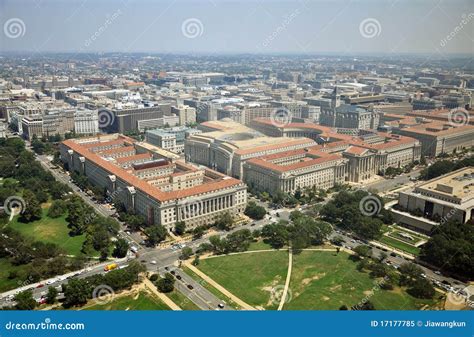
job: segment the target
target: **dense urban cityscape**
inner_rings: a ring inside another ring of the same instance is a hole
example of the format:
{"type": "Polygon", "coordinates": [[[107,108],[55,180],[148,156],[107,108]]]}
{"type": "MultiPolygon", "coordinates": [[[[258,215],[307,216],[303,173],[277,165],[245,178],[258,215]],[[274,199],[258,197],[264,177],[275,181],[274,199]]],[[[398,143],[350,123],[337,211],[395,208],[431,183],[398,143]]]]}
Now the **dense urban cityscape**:
{"type": "Polygon", "coordinates": [[[1,0],[0,5],[0,137],[0,333],[1,337],[58,335],[131,337],[138,336],[305,337],[472,336],[474,293],[474,3],[469,0],[279,0],[271,1],[249,0],[1,0]]]}
{"type": "Polygon", "coordinates": [[[420,67],[417,57],[386,60],[382,57],[347,58],[332,56],[190,56],[109,53],[93,55],[53,54],[36,58],[8,55],[2,56],[0,107],[2,122],[1,198],[3,202],[1,302],[3,309],[56,308],[198,310],[423,310],[460,310],[472,307],[473,245],[474,172],[473,168],[474,116],[471,110],[474,88],[474,76],[458,58],[446,66],[435,60],[420,67]]]}

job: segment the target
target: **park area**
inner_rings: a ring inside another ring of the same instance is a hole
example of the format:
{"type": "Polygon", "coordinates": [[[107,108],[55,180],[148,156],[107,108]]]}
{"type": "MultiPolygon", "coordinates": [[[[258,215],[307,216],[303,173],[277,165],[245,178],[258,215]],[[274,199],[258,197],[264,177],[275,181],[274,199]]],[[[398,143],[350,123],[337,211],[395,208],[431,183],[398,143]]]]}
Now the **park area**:
{"type": "MultiPolygon", "coordinates": [[[[369,300],[377,310],[415,310],[433,308],[437,307],[437,296],[432,300],[424,300],[415,298],[407,293],[405,289],[396,286],[391,290],[382,290],[377,284],[380,280],[371,278],[368,273],[356,270],[357,262],[353,261],[348,253],[344,252],[309,250],[305,250],[293,256],[293,264],[288,293],[283,310],[337,310],[342,306],[351,307],[359,304],[365,300],[369,300]]],[[[203,272],[240,299],[257,309],[276,310],[279,303],[271,296],[274,288],[282,289],[287,275],[288,263],[288,251],[278,251],[246,253],[202,259],[198,267],[203,272]]]]}
{"type": "Polygon", "coordinates": [[[8,226],[18,231],[23,235],[36,241],[51,243],[55,244],[66,252],[66,254],[76,256],[81,254],[82,245],[85,240],[86,235],[84,234],[76,236],[70,236],[69,231],[68,224],[66,220],[66,214],[57,218],[52,218],[47,215],[49,208],[45,207],[42,210],[42,215],[41,219],[27,223],[20,222],[18,216],[13,219],[9,222],[8,226]]]}

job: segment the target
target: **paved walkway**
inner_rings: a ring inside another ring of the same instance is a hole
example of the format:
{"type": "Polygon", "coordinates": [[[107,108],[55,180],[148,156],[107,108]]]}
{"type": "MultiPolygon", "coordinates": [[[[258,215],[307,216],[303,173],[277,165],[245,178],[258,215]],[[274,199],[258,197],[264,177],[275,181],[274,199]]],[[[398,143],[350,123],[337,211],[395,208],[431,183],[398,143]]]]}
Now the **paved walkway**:
{"type": "Polygon", "coordinates": [[[277,310],[279,311],[283,309],[284,304],[285,304],[288,292],[291,277],[292,271],[292,264],[293,256],[291,247],[288,249],[289,253],[289,258],[287,275],[283,292],[279,305],[277,310]]]}
{"type": "Polygon", "coordinates": [[[204,273],[190,263],[190,262],[187,261],[183,263],[191,270],[206,281],[208,283],[214,287],[241,307],[245,310],[257,310],[257,309],[243,301],[239,298],[231,293],[226,289],[212,279],[204,273]]]}
{"type": "Polygon", "coordinates": [[[162,293],[157,290],[155,285],[147,278],[145,278],[144,281],[144,286],[154,294],[158,296],[161,300],[173,310],[177,311],[181,311],[182,309],[174,302],[167,296],[163,293],[162,293]]]}

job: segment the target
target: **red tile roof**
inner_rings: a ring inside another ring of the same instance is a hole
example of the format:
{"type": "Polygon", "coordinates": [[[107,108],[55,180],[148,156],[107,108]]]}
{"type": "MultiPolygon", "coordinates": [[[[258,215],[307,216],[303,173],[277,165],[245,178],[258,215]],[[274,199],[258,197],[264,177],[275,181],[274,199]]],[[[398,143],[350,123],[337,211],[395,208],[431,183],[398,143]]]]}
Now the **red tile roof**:
{"type": "Polygon", "coordinates": [[[108,172],[109,174],[114,175],[128,184],[145,193],[159,202],[164,202],[187,197],[195,196],[242,184],[242,182],[234,178],[228,177],[197,186],[188,189],[168,192],[163,192],[157,188],[140,179],[123,169],[105,160],[98,155],[90,151],[81,144],[76,143],[72,138],[61,143],[108,172]]]}

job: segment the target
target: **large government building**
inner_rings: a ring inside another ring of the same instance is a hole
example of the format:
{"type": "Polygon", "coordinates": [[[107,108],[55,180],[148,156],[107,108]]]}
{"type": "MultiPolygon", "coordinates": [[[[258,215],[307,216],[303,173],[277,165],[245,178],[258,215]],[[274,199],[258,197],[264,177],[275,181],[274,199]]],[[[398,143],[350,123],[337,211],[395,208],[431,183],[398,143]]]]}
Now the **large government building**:
{"type": "Polygon", "coordinates": [[[410,137],[363,130],[356,136],[337,133],[335,129],[311,123],[290,123],[283,125],[278,125],[267,119],[254,119],[251,129],[233,121],[225,120],[202,123],[200,127],[203,133],[186,139],[185,150],[187,160],[208,166],[224,173],[240,178],[251,187],[259,190],[271,192],[279,191],[292,192],[300,188],[315,186],[326,189],[340,183],[348,182],[361,183],[390,167],[403,167],[420,159],[421,151],[420,142],[410,137]]]}
{"type": "Polygon", "coordinates": [[[186,160],[195,163],[204,165],[221,172],[239,179],[243,179],[244,174],[243,167],[244,162],[250,159],[274,153],[285,151],[305,148],[316,144],[313,140],[306,138],[292,138],[284,137],[276,138],[266,136],[250,128],[229,119],[225,119],[218,121],[213,121],[202,123],[198,127],[204,133],[191,136],[185,142],[185,154],[186,160]]]}
{"type": "Polygon", "coordinates": [[[408,191],[399,192],[398,206],[391,210],[398,222],[410,227],[426,232],[430,232],[437,224],[452,220],[457,222],[464,223],[474,219],[474,168],[470,167],[461,169],[431,180],[408,191]]]}
{"type": "Polygon", "coordinates": [[[147,143],[143,143],[119,134],[114,134],[99,137],[65,140],[60,146],[61,159],[69,169],[85,175],[92,183],[105,189],[112,198],[117,198],[123,202],[127,209],[144,216],[149,224],[160,224],[171,230],[177,221],[184,221],[190,227],[213,223],[224,211],[236,215],[244,211],[247,201],[246,186],[239,180],[206,168],[199,168],[193,165],[179,160],[179,156],[147,143]]]}

